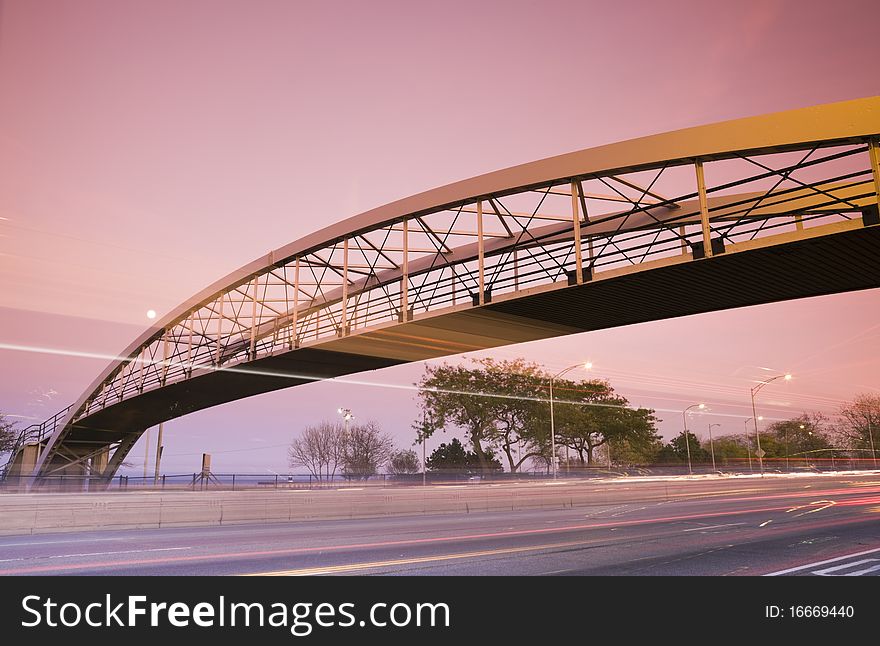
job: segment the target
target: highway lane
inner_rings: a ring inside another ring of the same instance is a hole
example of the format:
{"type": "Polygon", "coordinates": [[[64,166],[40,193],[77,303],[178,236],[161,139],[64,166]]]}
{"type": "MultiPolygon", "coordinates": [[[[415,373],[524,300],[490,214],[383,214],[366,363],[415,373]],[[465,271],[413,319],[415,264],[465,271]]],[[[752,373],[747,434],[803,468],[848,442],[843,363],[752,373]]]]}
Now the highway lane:
{"type": "MultiPolygon", "coordinates": [[[[152,530],[129,530],[0,537],[0,574],[225,575],[239,574],[538,575],[838,575],[877,576],[880,570],[880,523],[880,474],[854,476],[778,477],[692,481],[668,495],[669,482],[636,480],[604,485],[565,482],[547,487],[547,507],[513,511],[397,516],[379,518],[152,530]],[[595,504],[567,505],[568,489],[586,486],[597,491],[595,504]]],[[[492,486],[495,495],[522,485],[492,486]]]]}

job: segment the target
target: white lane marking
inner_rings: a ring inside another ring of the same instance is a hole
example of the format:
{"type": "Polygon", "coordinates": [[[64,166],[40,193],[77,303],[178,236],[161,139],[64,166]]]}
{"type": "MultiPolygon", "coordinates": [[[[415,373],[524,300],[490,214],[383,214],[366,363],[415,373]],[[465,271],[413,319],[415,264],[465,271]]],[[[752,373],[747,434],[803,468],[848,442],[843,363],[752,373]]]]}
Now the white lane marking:
{"type": "MultiPolygon", "coordinates": [[[[832,575],[831,573],[850,568],[867,563],[880,561],[880,559],[872,558],[864,559],[831,567],[812,571],[812,574],[823,576],[828,576],[832,575]]],[[[871,571],[871,570],[880,568],[880,565],[876,568],[868,568],[864,570],[860,570],[859,572],[871,571]]],[[[846,573],[845,576],[855,575],[859,575],[856,573],[846,573]]]]}
{"type": "Polygon", "coordinates": [[[729,527],[737,526],[746,524],[744,521],[739,523],[725,524],[708,526],[702,527],[697,527],[683,530],[683,532],[703,531],[708,530],[729,527]]]}
{"type": "Polygon", "coordinates": [[[875,571],[880,570],[880,565],[877,565],[864,569],[853,572],[846,573],[844,576],[859,576],[875,571]]]}
{"type": "Polygon", "coordinates": [[[760,524],[759,527],[764,527],[769,524],[772,523],[772,519],[770,519],[760,524]]]}
{"type": "Polygon", "coordinates": [[[99,556],[125,554],[129,554],[158,552],[187,550],[192,549],[192,547],[183,547],[157,548],[138,550],[110,551],[102,552],[84,553],[57,555],[28,557],[24,557],[9,559],[0,559],[0,562],[9,562],[44,559],[54,559],[99,556]]]}
{"type": "Polygon", "coordinates": [[[118,541],[126,540],[123,538],[88,538],[86,539],[73,539],[65,540],[24,542],[14,543],[0,543],[0,547],[28,547],[34,545],[69,544],[72,543],[93,542],[118,541]]]}
{"type": "Polygon", "coordinates": [[[806,564],[765,574],[764,576],[777,576],[786,574],[828,564],[842,561],[848,559],[875,553],[880,552],[880,548],[876,548],[867,550],[821,561],[806,564]]]}

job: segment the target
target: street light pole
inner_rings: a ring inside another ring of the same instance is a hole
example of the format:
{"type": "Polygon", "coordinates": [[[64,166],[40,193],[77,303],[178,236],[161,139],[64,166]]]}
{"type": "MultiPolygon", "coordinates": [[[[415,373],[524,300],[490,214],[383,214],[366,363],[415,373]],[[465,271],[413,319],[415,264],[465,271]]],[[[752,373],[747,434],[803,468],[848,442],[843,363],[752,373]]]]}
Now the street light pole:
{"type": "Polygon", "coordinates": [[[687,426],[687,413],[694,408],[705,409],[705,403],[700,403],[698,404],[693,404],[682,411],[683,418],[684,434],[685,435],[689,475],[692,474],[692,469],[691,454],[689,444],[689,432],[687,426]]]}
{"type": "Polygon", "coordinates": [[[421,438],[422,448],[422,455],[423,487],[426,486],[426,450],[427,428],[426,417],[423,413],[423,421],[421,438]]]}
{"type": "Polygon", "coordinates": [[[350,421],[355,418],[351,410],[351,409],[341,407],[337,409],[338,414],[342,416],[344,421],[344,434],[343,441],[344,439],[343,451],[346,452],[348,448],[349,437],[350,421]]]}
{"type": "Polygon", "coordinates": [[[755,423],[756,446],[757,446],[756,454],[759,462],[759,470],[762,476],[764,472],[763,465],[763,452],[760,445],[760,438],[758,428],[758,417],[756,411],[756,407],[755,398],[758,392],[766,385],[780,378],[784,378],[788,382],[793,376],[789,373],[774,376],[758,384],[750,389],[752,410],[755,423]]]}
{"type": "Polygon", "coordinates": [[[868,423],[868,432],[869,436],[872,455],[873,462],[873,466],[877,469],[877,458],[875,450],[872,427],[872,421],[869,412],[868,423]]]}
{"type": "Polygon", "coordinates": [[[557,467],[556,453],[555,430],[554,399],[553,393],[554,381],[576,368],[582,367],[586,370],[590,370],[593,367],[591,362],[574,364],[551,376],[549,380],[549,396],[550,412],[551,434],[551,462],[553,479],[557,479],[557,467]]]}
{"type": "Polygon", "coordinates": [[[748,435],[748,430],[747,425],[751,418],[746,418],[744,421],[744,431],[747,451],[748,461],[750,473],[752,472],[752,466],[750,446],[750,441],[748,435]]]}
{"type": "Polygon", "coordinates": [[[709,434],[711,455],[713,471],[716,471],[716,464],[714,452],[714,445],[713,438],[711,430],[713,426],[721,426],[721,423],[710,423],[708,426],[708,430],[709,434]]]}

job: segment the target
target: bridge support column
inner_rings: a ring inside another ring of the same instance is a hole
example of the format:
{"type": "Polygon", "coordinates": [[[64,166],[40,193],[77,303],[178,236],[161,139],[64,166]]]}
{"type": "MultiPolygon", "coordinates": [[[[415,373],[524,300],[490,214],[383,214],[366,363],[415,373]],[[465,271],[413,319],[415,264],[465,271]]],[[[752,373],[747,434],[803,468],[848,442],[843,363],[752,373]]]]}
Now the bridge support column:
{"type": "Polygon", "coordinates": [[[91,459],[90,471],[93,476],[103,474],[109,462],[109,458],[110,452],[108,447],[93,456],[91,459]]]}
{"type": "Polygon", "coordinates": [[[25,490],[27,486],[26,477],[32,474],[35,468],[39,457],[40,449],[40,444],[26,444],[17,453],[12,464],[10,465],[6,480],[6,484],[13,483],[21,489],[25,490]]]}

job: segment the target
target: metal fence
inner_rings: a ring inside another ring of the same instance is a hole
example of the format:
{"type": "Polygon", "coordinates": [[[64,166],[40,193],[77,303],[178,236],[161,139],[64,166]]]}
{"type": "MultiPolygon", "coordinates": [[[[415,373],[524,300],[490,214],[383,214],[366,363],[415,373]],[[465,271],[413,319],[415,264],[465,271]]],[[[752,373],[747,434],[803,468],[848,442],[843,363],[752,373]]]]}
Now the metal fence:
{"type": "MultiPolygon", "coordinates": [[[[156,490],[177,490],[200,491],[212,490],[297,489],[305,490],[397,487],[451,484],[478,484],[517,481],[525,482],[552,479],[553,475],[546,471],[475,473],[463,470],[409,474],[376,474],[364,477],[340,475],[319,477],[313,474],[194,473],[163,474],[158,477],[119,474],[109,481],[96,475],[64,474],[42,478],[39,487],[40,492],[156,490]]],[[[637,465],[571,466],[561,465],[556,477],[563,479],[662,477],[692,475],[759,475],[760,466],[756,458],[719,458],[715,469],[708,463],[694,463],[690,468],[684,463],[637,465]]],[[[822,458],[818,455],[764,458],[763,473],[811,473],[878,469],[877,460],[871,457],[857,457],[835,451],[822,458]]],[[[30,482],[30,476],[10,477],[0,485],[0,492],[17,492],[27,489],[30,482]]]]}

